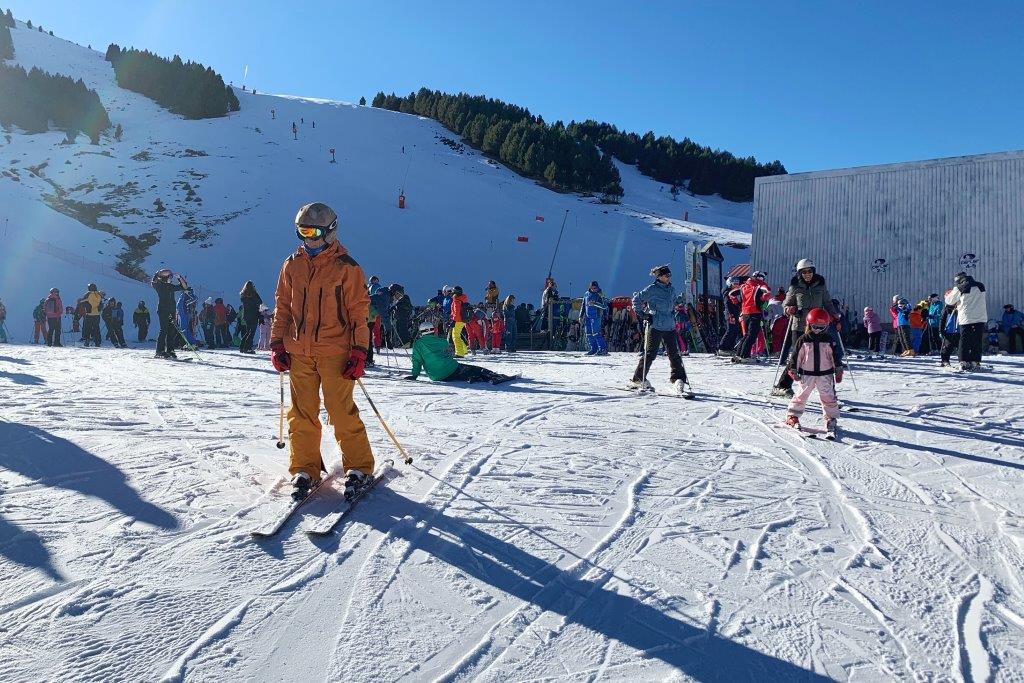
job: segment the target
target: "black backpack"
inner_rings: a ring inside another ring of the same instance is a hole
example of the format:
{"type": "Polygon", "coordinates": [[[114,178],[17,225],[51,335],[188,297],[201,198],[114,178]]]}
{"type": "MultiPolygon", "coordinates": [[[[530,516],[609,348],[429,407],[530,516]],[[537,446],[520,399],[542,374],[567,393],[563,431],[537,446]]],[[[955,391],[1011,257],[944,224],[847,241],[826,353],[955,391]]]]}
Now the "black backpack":
{"type": "Polygon", "coordinates": [[[474,319],[474,314],[472,305],[467,301],[461,303],[460,314],[461,314],[460,321],[464,323],[471,323],[474,319]]]}

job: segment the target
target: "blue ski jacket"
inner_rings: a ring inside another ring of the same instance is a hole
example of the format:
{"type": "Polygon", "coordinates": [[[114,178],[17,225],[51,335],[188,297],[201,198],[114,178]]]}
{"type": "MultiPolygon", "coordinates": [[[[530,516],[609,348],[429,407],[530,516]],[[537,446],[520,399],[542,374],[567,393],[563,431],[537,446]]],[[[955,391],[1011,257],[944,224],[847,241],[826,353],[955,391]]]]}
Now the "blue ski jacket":
{"type": "Polygon", "coordinates": [[[639,292],[635,293],[632,298],[632,305],[638,314],[643,313],[645,303],[646,309],[653,317],[652,325],[654,330],[661,331],[675,331],[675,308],[676,291],[672,285],[667,285],[656,281],[639,292]]]}
{"type": "Polygon", "coordinates": [[[601,320],[607,307],[606,301],[601,292],[593,292],[588,290],[584,295],[580,315],[581,319],[585,318],[601,320]]]}

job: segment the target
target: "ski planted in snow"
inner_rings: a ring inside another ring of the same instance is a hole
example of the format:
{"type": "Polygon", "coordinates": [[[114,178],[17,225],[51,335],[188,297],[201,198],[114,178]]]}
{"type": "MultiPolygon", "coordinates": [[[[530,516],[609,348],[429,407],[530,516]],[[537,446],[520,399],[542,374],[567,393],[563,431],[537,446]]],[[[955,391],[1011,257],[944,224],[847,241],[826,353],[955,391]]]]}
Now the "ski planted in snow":
{"type": "Polygon", "coordinates": [[[341,507],[329,514],[320,518],[306,528],[306,532],[311,535],[325,535],[330,533],[352,510],[360,499],[376,486],[393,468],[394,462],[390,459],[383,462],[374,474],[369,482],[354,492],[351,496],[347,496],[341,507]]]}

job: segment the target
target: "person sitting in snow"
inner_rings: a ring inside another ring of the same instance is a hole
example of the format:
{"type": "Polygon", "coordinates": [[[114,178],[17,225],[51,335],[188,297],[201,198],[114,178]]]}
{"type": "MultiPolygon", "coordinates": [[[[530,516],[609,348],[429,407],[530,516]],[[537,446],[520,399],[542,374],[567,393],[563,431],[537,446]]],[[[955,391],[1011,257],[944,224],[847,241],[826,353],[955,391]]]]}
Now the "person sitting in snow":
{"type": "Polygon", "coordinates": [[[427,320],[419,324],[419,335],[412,345],[412,372],[403,379],[415,381],[423,370],[433,381],[454,382],[467,382],[472,383],[484,381],[496,384],[511,380],[512,376],[499,374],[485,368],[457,362],[446,340],[434,335],[434,325],[427,320]]]}

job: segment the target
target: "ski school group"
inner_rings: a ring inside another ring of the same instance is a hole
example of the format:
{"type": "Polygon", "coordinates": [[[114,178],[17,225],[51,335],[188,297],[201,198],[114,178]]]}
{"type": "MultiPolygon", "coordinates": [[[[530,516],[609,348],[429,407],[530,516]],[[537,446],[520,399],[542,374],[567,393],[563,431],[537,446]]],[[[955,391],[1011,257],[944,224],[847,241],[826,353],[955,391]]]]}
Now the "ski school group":
{"type": "MultiPolygon", "coordinates": [[[[500,384],[517,378],[459,361],[477,350],[516,352],[516,330],[523,324],[547,328],[551,301],[559,299],[553,278],[548,277],[536,321],[513,294],[500,301],[497,285],[489,281],[482,304],[473,306],[460,286],[445,286],[418,312],[401,285],[381,286],[378,276],[366,280],[363,270],[337,238],[338,216],[328,205],[316,201],[300,208],[293,223],[300,244],[281,266],[272,314],[250,280],[242,288],[237,318],[241,352],[254,353],[254,337],[258,330],[282,379],[282,436],[279,446],[283,447],[283,374],[290,375],[291,408],[288,413],[291,495],[285,517],[323,483],[325,468],[321,453],[320,393],[342,455],[346,499],[355,502],[381,475],[352,394],[368,366],[372,366],[374,349],[410,346],[411,373],[403,379],[414,381],[423,373],[433,381],[500,384]]],[[[718,351],[741,363],[767,348],[764,332],[765,312],[778,308],[784,331],[772,394],[789,398],[786,424],[797,429],[808,400],[817,392],[824,415],[826,437],[835,439],[839,410],[836,388],[847,368],[840,309],[811,259],[798,260],[788,290],[773,297],[763,272],[727,282],[728,327],[718,351]]],[[[694,399],[681,355],[680,302],[668,264],[651,268],[652,283],[631,296],[632,312],[643,331],[640,357],[625,390],[654,393],[647,374],[662,348],[668,357],[671,396],[694,399]]],[[[958,348],[961,372],[981,369],[982,341],[988,318],[984,284],[960,271],[941,301],[937,294],[916,308],[916,318],[936,319],[943,366],[947,364],[953,348],[958,348]]],[[[122,306],[91,284],[74,309],[64,308],[56,287],[39,305],[48,345],[60,346],[62,312],[84,320],[82,342],[100,347],[99,319],[107,320],[109,340],[124,347],[122,306]]],[[[176,359],[174,348],[198,346],[189,326],[187,280],[167,268],[155,273],[151,282],[158,296],[156,357],[176,359]]],[[[607,355],[603,324],[610,310],[597,282],[592,282],[581,302],[579,318],[591,345],[587,355],[607,355]]],[[[198,317],[209,347],[231,347],[230,309],[219,299],[207,301],[198,317]]],[[[914,311],[903,296],[895,296],[890,310],[898,348],[909,356],[921,349],[914,311]]],[[[865,307],[863,321],[869,354],[880,350],[881,322],[874,310],[865,307]]],[[[1024,317],[1007,304],[1002,318],[1011,343],[1023,337],[1024,317]]],[[[141,341],[146,338],[151,316],[142,301],[133,316],[141,341]]],[[[6,314],[0,301],[0,324],[6,314]]]]}

